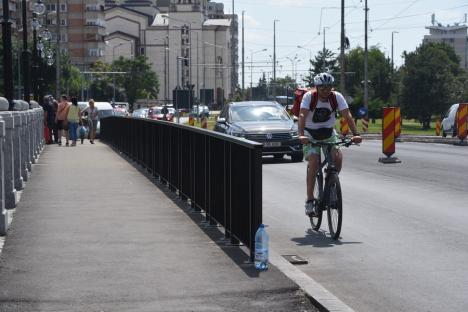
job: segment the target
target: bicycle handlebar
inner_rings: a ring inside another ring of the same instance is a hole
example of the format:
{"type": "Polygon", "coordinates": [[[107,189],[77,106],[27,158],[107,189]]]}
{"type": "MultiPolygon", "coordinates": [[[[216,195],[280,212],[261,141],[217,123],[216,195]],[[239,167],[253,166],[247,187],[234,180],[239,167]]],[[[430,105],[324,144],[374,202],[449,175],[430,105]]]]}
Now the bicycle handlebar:
{"type": "Polygon", "coordinates": [[[358,143],[354,143],[351,139],[347,138],[342,138],[341,141],[337,142],[313,142],[309,141],[309,144],[312,146],[316,146],[320,147],[325,146],[338,146],[342,145],[343,146],[348,147],[352,145],[359,145],[358,143]]]}

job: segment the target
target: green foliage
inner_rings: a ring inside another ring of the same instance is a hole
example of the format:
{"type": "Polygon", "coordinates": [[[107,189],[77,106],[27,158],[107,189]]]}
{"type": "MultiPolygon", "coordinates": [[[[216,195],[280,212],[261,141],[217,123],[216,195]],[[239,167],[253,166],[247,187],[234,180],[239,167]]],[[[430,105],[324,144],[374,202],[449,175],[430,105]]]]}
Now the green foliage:
{"type": "Polygon", "coordinates": [[[307,76],[302,79],[308,87],[313,85],[313,77],[318,74],[322,72],[329,72],[333,74],[335,78],[339,75],[336,74],[340,71],[339,64],[338,60],[333,52],[327,49],[319,51],[317,55],[314,60],[310,60],[311,68],[307,76]]]}
{"type": "MultiPolygon", "coordinates": [[[[368,92],[369,98],[369,102],[376,98],[386,102],[390,99],[392,93],[391,66],[390,61],[386,59],[384,53],[376,47],[371,47],[368,52],[368,73],[369,87],[368,92]]],[[[346,56],[346,71],[352,73],[346,76],[346,90],[349,95],[356,98],[361,98],[360,102],[355,101],[355,105],[361,106],[364,104],[360,95],[363,93],[364,69],[364,48],[358,47],[349,51],[346,56]]]]}
{"type": "Polygon", "coordinates": [[[117,71],[127,72],[127,74],[116,77],[118,85],[124,89],[128,100],[131,112],[133,109],[133,105],[138,98],[156,98],[159,92],[159,82],[155,72],[151,70],[151,65],[148,61],[146,56],[141,55],[131,59],[126,59],[121,57],[113,63],[113,67],[117,71]]]}
{"type": "Polygon", "coordinates": [[[402,72],[401,91],[402,113],[408,118],[416,118],[421,122],[424,128],[429,127],[430,118],[434,114],[440,114],[444,112],[450,104],[455,102],[460,99],[463,93],[463,86],[461,78],[461,71],[459,65],[459,59],[452,47],[442,43],[427,43],[420,46],[413,52],[409,53],[405,53],[405,62],[402,72]]]}
{"type": "Polygon", "coordinates": [[[101,61],[96,61],[92,66],[89,71],[96,72],[102,72],[102,73],[90,75],[87,75],[87,79],[90,83],[89,88],[92,98],[99,101],[110,101],[113,97],[113,80],[112,75],[104,72],[111,72],[112,68],[111,64],[108,64],[101,61]]]}

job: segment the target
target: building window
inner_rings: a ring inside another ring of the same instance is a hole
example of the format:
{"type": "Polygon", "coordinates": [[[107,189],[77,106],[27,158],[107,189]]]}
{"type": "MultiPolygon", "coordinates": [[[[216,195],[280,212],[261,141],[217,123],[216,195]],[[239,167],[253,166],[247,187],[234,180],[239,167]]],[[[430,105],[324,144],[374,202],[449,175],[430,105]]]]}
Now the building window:
{"type": "Polygon", "coordinates": [[[67,19],[61,19],[61,24],[62,26],[66,26],[67,25],[66,20],[67,19]]]}
{"type": "Polygon", "coordinates": [[[56,11],[56,7],[55,4],[46,4],[46,8],[48,12],[55,11],[56,11]]]}
{"type": "Polygon", "coordinates": [[[67,10],[67,4],[60,4],[60,11],[62,12],[66,12],[67,10]]]}
{"type": "Polygon", "coordinates": [[[88,48],[88,56],[95,57],[99,56],[98,55],[98,49],[94,48],[90,48],[89,50],[88,48]]]}
{"type": "Polygon", "coordinates": [[[144,47],[140,47],[140,55],[145,55],[145,48],[144,47]]]}

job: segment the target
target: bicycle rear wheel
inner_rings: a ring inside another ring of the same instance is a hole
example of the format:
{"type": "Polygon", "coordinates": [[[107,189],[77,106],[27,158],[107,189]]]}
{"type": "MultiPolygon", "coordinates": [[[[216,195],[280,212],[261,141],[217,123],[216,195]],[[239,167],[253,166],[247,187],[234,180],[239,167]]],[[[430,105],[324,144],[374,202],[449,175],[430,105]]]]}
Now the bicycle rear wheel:
{"type": "Polygon", "coordinates": [[[323,200],[323,176],[321,172],[316,175],[315,183],[314,192],[315,205],[317,205],[319,209],[319,214],[317,215],[309,215],[312,228],[314,231],[318,231],[320,228],[322,220],[322,214],[323,214],[321,204],[323,200]]]}
{"type": "Polygon", "coordinates": [[[342,196],[340,182],[337,174],[331,174],[327,182],[327,192],[326,196],[327,204],[327,215],[330,234],[333,239],[338,239],[340,235],[342,223],[342,196]]]}

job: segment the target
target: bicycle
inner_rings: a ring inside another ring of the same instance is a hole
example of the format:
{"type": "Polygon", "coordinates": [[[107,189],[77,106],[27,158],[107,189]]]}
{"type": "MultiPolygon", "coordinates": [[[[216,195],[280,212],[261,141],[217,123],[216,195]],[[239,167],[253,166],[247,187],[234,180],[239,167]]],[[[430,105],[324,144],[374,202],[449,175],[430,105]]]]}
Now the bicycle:
{"type": "Polygon", "coordinates": [[[322,162],[322,153],[319,154],[319,168],[316,175],[314,191],[314,200],[320,212],[317,215],[309,214],[311,224],[314,231],[318,231],[320,228],[322,220],[323,211],[327,210],[327,216],[330,234],[333,239],[338,239],[341,231],[342,221],[342,196],[340,183],[338,173],[331,155],[332,146],[343,146],[348,147],[353,144],[356,144],[350,139],[344,138],[339,142],[334,143],[318,142],[310,142],[311,147],[312,146],[324,148],[323,153],[325,158],[322,162]],[[325,174],[325,185],[324,182],[324,172],[325,174]]]}

